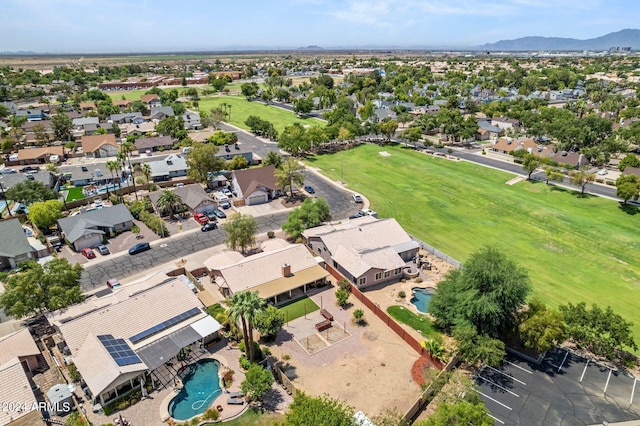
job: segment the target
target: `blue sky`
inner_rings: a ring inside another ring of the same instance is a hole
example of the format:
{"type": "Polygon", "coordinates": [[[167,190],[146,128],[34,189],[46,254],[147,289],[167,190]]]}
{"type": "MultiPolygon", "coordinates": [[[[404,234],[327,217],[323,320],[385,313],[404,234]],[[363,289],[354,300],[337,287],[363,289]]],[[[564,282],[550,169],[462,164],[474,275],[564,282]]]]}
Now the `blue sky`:
{"type": "Polygon", "coordinates": [[[258,48],[294,48],[315,45],[325,48],[457,46],[469,46],[532,35],[584,38],[591,38],[622,29],[639,27],[640,1],[633,0],[231,0],[0,0],[0,51],[26,51],[58,53],[171,51],[258,48]]]}

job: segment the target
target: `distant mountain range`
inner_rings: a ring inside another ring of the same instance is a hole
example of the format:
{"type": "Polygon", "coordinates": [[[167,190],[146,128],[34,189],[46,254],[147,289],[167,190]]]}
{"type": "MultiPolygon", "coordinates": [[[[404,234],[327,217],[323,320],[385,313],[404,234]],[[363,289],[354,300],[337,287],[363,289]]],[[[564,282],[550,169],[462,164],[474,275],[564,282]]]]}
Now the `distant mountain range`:
{"type": "Polygon", "coordinates": [[[535,51],[539,50],[550,51],[571,51],[594,50],[607,50],[612,47],[630,47],[635,50],[640,49],[640,30],[636,29],[625,29],[620,31],[611,33],[597,38],[582,40],[570,38],[548,37],[536,37],[538,36],[525,37],[512,40],[502,40],[495,43],[489,43],[476,47],[481,50],[494,51],[535,51]]]}

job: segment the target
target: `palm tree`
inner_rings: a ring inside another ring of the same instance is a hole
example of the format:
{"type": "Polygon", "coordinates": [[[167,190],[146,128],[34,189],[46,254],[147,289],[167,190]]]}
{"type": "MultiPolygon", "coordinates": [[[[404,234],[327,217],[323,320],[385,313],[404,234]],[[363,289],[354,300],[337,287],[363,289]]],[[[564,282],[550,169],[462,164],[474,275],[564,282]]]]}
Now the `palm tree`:
{"type": "MultiPolygon", "coordinates": [[[[110,171],[112,178],[112,183],[115,179],[115,172],[119,169],[120,165],[119,161],[115,160],[111,160],[106,162],[106,168],[110,171]]],[[[120,181],[118,178],[118,190],[119,188],[120,181]]],[[[109,184],[108,186],[107,184],[107,192],[108,190],[109,184]]]]}
{"type": "Polygon", "coordinates": [[[131,170],[134,193],[136,200],[138,200],[137,189],[135,184],[135,180],[133,177],[133,169],[131,163],[130,155],[135,149],[135,145],[129,141],[125,141],[120,146],[120,153],[122,153],[122,157],[128,161],[129,170],[131,170]]]}
{"type": "Polygon", "coordinates": [[[150,165],[148,163],[144,163],[141,167],[141,172],[142,174],[145,178],[147,184],[147,188],[149,188],[150,181],[152,172],[150,165]]]}
{"type": "Polygon", "coordinates": [[[248,359],[252,362],[255,358],[255,350],[253,336],[253,324],[258,314],[263,312],[266,304],[265,300],[260,297],[257,291],[255,292],[239,292],[226,299],[225,303],[229,308],[229,315],[235,322],[240,319],[243,330],[243,339],[245,347],[245,353],[248,354],[248,359]]]}
{"type": "Polygon", "coordinates": [[[157,207],[159,211],[168,211],[170,215],[170,218],[173,218],[174,214],[175,207],[182,204],[182,200],[180,196],[173,191],[168,189],[165,189],[159,198],[157,202],[157,207]]]}

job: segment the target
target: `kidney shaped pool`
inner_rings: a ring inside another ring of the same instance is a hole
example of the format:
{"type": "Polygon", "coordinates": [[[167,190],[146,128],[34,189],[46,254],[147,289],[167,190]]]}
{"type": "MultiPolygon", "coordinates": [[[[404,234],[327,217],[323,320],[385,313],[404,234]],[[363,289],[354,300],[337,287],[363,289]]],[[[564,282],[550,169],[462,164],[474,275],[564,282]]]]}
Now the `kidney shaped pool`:
{"type": "Polygon", "coordinates": [[[211,359],[204,359],[188,366],[189,371],[182,379],[184,387],[180,391],[169,403],[168,410],[171,417],[176,420],[186,420],[203,413],[222,392],[219,383],[218,371],[219,367],[218,361],[211,359]]]}

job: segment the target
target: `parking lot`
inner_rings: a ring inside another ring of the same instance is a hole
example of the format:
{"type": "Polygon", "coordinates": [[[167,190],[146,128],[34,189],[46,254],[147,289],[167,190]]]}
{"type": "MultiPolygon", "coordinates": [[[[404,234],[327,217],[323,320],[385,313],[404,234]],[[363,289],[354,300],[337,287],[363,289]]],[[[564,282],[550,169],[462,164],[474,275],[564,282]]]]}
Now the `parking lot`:
{"type": "Polygon", "coordinates": [[[640,420],[640,392],[638,380],[624,372],[611,369],[569,352],[561,347],[548,353],[541,365],[537,366],[509,353],[501,368],[482,367],[476,375],[477,391],[497,424],[518,425],[593,425],[635,420],[640,420]]]}

